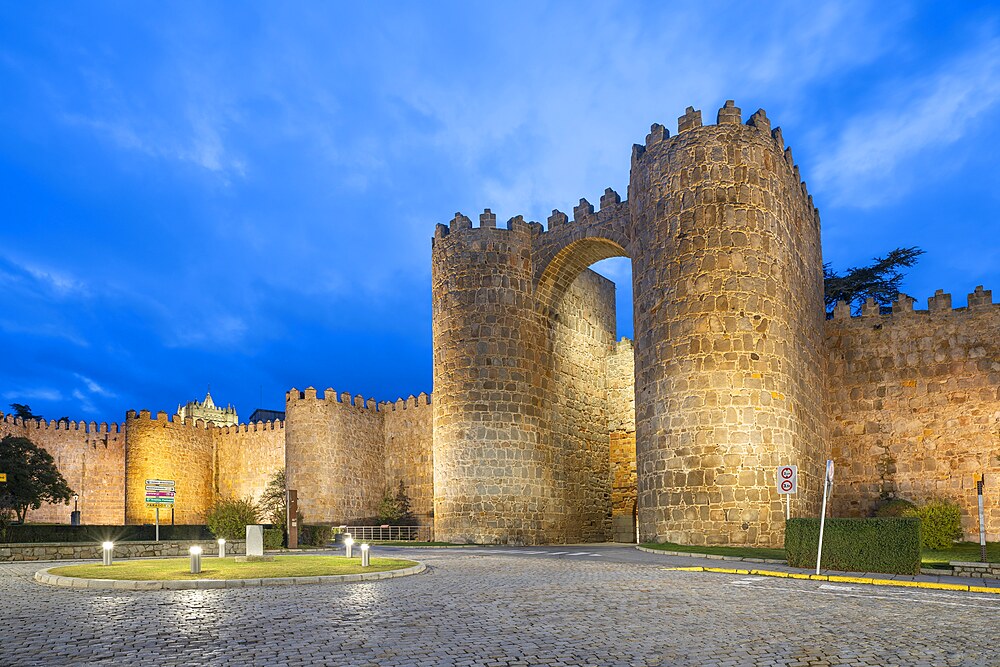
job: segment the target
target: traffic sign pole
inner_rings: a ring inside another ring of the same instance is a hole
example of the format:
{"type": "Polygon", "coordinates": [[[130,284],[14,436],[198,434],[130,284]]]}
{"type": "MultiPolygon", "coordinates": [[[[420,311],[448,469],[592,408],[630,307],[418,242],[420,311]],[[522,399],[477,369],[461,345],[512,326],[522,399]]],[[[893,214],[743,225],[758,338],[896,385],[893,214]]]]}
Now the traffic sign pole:
{"type": "Polygon", "coordinates": [[[797,492],[797,466],[793,465],[786,465],[777,467],[776,482],[777,493],[786,496],[786,520],[790,518],[790,498],[792,494],[797,492]]]}
{"type": "Polygon", "coordinates": [[[827,460],[826,473],[824,479],[824,489],[818,547],[816,570],[816,575],[820,575],[822,549],[825,524],[825,520],[828,491],[832,485],[834,472],[834,464],[832,460],[827,460]]]}
{"type": "Polygon", "coordinates": [[[159,506],[157,505],[155,509],[155,541],[159,542],[159,506]]]}
{"type": "Polygon", "coordinates": [[[987,561],[985,516],[984,509],[984,496],[985,474],[983,474],[980,480],[977,481],[978,509],[981,555],[981,562],[986,563],[987,561]]]}

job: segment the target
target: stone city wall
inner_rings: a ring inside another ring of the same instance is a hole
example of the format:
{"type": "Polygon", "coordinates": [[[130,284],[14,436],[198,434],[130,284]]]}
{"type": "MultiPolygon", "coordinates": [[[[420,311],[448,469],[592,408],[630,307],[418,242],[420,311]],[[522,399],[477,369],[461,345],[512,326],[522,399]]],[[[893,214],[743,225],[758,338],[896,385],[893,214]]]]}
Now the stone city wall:
{"type": "MultiPolygon", "coordinates": [[[[200,419],[193,422],[176,417],[172,420],[161,410],[154,419],[148,410],[137,412],[130,410],[126,414],[125,433],[127,446],[125,452],[125,523],[130,524],[146,524],[154,522],[155,510],[145,505],[145,480],[150,479],[175,480],[174,522],[178,524],[204,524],[205,513],[215,500],[213,472],[214,462],[213,434],[207,423],[200,419]]],[[[170,508],[160,509],[160,523],[167,523],[171,520],[170,508]]]]}
{"type": "Polygon", "coordinates": [[[819,217],[781,133],[760,109],[743,124],[740,110],[730,100],[718,112],[716,125],[703,125],[700,111],[690,108],[678,119],[678,133],[673,138],[662,125],[653,125],[644,145],[634,147],[629,192],[635,296],[637,458],[641,539],[697,544],[776,546],[783,544],[784,512],[773,482],[776,465],[798,461],[803,503],[817,512],[826,429],[823,397],[822,350],[823,284],[819,217]]]}
{"type": "Polygon", "coordinates": [[[360,394],[352,399],[346,391],[339,398],[333,389],[327,389],[321,397],[314,388],[310,387],[301,392],[294,388],[286,394],[285,463],[288,488],[297,490],[299,508],[306,523],[352,524],[360,519],[375,516],[386,485],[383,418],[372,398],[366,402],[360,394]]]}
{"type": "Polygon", "coordinates": [[[421,526],[433,525],[434,480],[433,475],[433,410],[431,404],[431,397],[422,392],[417,397],[410,396],[407,400],[399,399],[394,403],[384,402],[379,405],[379,412],[384,422],[385,455],[384,476],[386,487],[395,493],[399,480],[403,481],[405,490],[411,501],[411,510],[421,526]]]}
{"type": "Polygon", "coordinates": [[[865,516],[882,496],[898,497],[919,503],[938,498],[953,501],[962,507],[965,538],[978,540],[976,481],[985,472],[988,540],[1000,540],[1000,304],[993,304],[991,292],[980,288],[968,296],[968,308],[951,309],[951,296],[940,291],[928,300],[928,310],[914,311],[911,298],[901,295],[890,314],[882,315],[873,302],[864,307],[862,315],[854,317],[842,303],[826,323],[826,392],[831,425],[831,455],[837,466],[832,504],[835,515],[865,516]]]}
{"type": "Polygon", "coordinates": [[[616,317],[614,283],[590,270],[583,270],[553,305],[552,325],[550,330],[553,365],[551,398],[551,435],[554,452],[558,459],[553,466],[559,490],[564,499],[563,534],[555,540],[567,543],[608,540],[611,529],[611,507],[606,374],[605,362],[615,345],[616,317]]]}
{"type": "MultiPolygon", "coordinates": [[[[0,414],[0,437],[11,435],[28,438],[52,455],[59,470],[72,490],[78,495],[82,524],[120,524],[124,522],[125,464],[125,430],[118,424],[75,422],[51,422],[32,420],[24,421],[13,416],[0,414]]],[[[28,510],[27,521],[40,523],[69,523],[73,504],[71,500],[69,504],[45,504],[37,510],[28,510]]]]}
{"type": "Polygon", "coordinates": [[[635,425],[634,350],[632,341],[622,338],[606,361],[607,406],[611,478],[611,504],[614,541],[634,542],[637,489],[635,425]]]}
{"type": "Polygon", "coordinates": [[[215,449],[214,486],[217,495],[222,498],[251,498],[257,501],[261,498],[267,484],[273,475],[285,466],[285,424],[280,421],[273,422],[268,421],[235,426],[215,427],[211,429],[215,449]]]}

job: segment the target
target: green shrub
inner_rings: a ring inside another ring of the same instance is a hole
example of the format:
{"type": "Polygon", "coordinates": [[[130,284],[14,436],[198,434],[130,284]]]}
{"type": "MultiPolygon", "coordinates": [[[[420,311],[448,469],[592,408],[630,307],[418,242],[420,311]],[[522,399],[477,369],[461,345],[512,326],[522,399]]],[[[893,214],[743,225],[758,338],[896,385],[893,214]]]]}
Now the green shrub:
{"type": "MultiPolygon", "coordinates": [[[[921,522],[916,518],[900,518],[826,519],[824,538],[822,568],[846,571],[890,573],[913,575],[920,573],[920,542],[921,522]]],[[[785,547],[789,566],[815,569],[819,535],[820,519],[791,519],[786,522],[785,547]]]]}
{"type": "Polygon", "coordinates": [[[913,517],[917,516],[917,506],[912,502],[902,499],[892,499],[884,501],[875,507],[874,517],[886,518],[899,517],[913,517]]]}
{"type": "Polygon", "coordinates": [[[333,531],[331,527],[327,525],[302,525],[299,536],[299,544],[304,545],[322,547],[327,545],[332,539],[333,535],[333,531]]]}
{"type": "Polygon", "coordinates": [[[246,526],[260,523],[259,511],[257,506],[251,498],[220,500],[213,505],[206,514],[206,524],[216,538],[223,538],[229,540],[245,539],[246,533],[246,526]]]}
{"type": "Polygon", "coordinates": [[[264,533],[263,542],[264,548],[270,550],[283,548],[284,544],[284,531],[280,528],[265,528],[264,533]]]}
{"type": "Polygon", "coordinates": [[[956,540],[961,539],[963,534],[961,524],[961,509],[955,504],[940,500],[934,500],[918,508],[917,513],[921,522],[921,543],[924,548],[934,550],[945,550],[951,548],[956,540]]]}

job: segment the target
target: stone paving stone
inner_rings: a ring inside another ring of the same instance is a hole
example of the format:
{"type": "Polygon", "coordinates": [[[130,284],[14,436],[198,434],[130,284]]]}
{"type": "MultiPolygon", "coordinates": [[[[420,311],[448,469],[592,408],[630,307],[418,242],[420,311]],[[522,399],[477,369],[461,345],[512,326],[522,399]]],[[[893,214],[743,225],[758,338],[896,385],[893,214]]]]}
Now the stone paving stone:
{"type": "Polygon", "coordinates": [[[608,562],[597,560],[425,552],[412,555],[431,566],[426,574],[390,580],[351,583],[193,590],[131,591],[55,588],[32,582],[35,564],[0,567],[0,666],[155,665],[346,665],[471,667],[540,665],[554,667],[587,665],[636,667],[702,665],[806,667],[920,665],[966,667],[997,664],[996,625],[1000,596],[903,589],[857,587],[842,595],[820,588],[823,582],[762,578],[747,585],[733,585],[740,577],[662,570],[664,559],[651,556],[647,562],[608,562]]]}

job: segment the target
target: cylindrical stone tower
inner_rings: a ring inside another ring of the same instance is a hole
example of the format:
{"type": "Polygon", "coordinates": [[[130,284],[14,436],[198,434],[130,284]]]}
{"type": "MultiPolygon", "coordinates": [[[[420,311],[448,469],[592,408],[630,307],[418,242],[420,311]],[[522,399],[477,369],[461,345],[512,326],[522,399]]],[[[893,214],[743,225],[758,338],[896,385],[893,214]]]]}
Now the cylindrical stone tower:
{"type": "Polygon", "coordinates": [[[449,227],[439,225],[434,238],[432,272],[434,368],[433,431],[435,537],[441,541],[528,544],[548,541],[560,527],[562,501],[555,477],[560,466],[553,459],[545,399],[549,362],[541,316],[536,310],[532,282],[531,236],[539,230],[519,219],[510,220],[509,229],[496,229],[494,216],[487,211],[481,217],[480,228],[472,228],[470,219],[458,213],[449,227]]]}
{"type": "Polygon", "coordinates": [[[745,126],[731,101],[720,112],[718,125],[702,127],[700,111],[688,108],[675,137],[655,125],[645,147],[634,150],[628,199],[636,251],[633,258],[636,344],[636,410],[639,526],[640,540],[665,540],[691,544],[778,545],[783,541],[784,516],[782,498],[775,492],[775,466],[798,464],[801,490],[792,507],[798,515],[814,515],[825,441],[821,367],[822,273],[818,217],[777,130],[774,134],[761,110],[745,126]]]}

